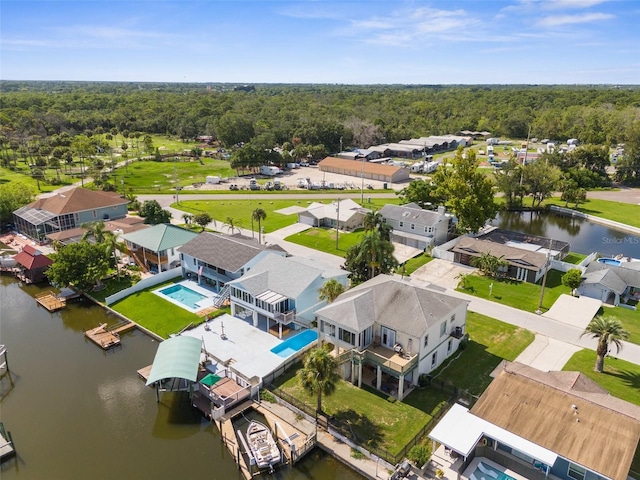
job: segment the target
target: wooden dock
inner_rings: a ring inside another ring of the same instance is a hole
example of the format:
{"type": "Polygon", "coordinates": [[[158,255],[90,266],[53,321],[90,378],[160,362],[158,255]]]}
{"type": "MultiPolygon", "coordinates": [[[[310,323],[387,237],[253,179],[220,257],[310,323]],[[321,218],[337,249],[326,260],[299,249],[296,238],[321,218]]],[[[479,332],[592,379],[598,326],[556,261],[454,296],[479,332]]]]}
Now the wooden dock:
{"type": "Polygon", "coordinates": [[[8,458],[12,456],[16,453],[13,440],[10,432],[5,431],[4,425],[0,421],[0,461],[4,461],[7,457],[8,458]]]}
{"type": "Polygon", "coordinates": [[[137,370],[137,374],[146,382],[147,381],[151,371],[152,367],[152,365],[148,365],[150,366],[147,366],[137,370]]]}
{"type": "Polygon", "coordinates": [[[58,298],[56,294],[52,291],[48,291],[36,295],[35,298],[37,302],[49,311],[52,312],[59,310],[66,307],[66,302],[64,299],[58,298]]]}

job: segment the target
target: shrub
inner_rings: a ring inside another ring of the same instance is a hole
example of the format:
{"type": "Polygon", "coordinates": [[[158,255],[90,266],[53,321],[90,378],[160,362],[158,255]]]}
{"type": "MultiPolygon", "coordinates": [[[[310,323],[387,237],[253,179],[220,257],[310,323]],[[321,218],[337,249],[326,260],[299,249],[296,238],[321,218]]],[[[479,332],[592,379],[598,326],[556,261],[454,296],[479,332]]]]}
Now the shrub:
{"type": "Polygon", "coordinates": [[[419,387],[425,387],[431,384],[431,376],[427,374],[420,374],[420,375],[418,379],[418,383],[419,387]]]}
{"type": "Polygon", "coordinates": [[[351,448],[351,452],[350,456],[355,459],[361,459],[365,458],[365,455],[361,452],[358,450],[354,448],[351,448]]]}
{"type": "Polygon", "coordinates": [[[408,453],[408,458],[412,463],[418,467],[421,467],[429,461],[431,454],[431,450],[429,445],[415,445],[408,453]]]}
{"type": "Polygon", "coordinates": [[[261,399],[269,403],[276,403],[276,399],[275,397],[270,391],[266,390],[262,390],[260,396],[261,399]]]}

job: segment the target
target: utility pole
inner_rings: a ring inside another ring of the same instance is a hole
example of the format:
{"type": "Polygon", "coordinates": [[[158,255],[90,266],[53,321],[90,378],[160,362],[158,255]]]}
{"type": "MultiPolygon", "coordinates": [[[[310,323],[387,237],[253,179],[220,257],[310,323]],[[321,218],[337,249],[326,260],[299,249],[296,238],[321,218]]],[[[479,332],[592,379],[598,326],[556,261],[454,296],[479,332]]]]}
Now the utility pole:
{"type": "Polygon", "coordinates": [[[340,198],[337,199],[336,208],[337,213],[336,226],[336,250],[338,250],[339,244],[339,210],[340,198]]]}
{"type": "Polygon", "coordinates": [[[550,256],[552,244],[552,238],[549,241],[549,249],[548,249],[546,261],[544,266],[545,270],[543,276],[541,292],[539,300],[538,309],[534,312],[539,315],[542,314],[542,307],[547,277],[547,273],[549,269],[550,260],[550,256]]]}
{"type": "Polygon", "coordinates": [[[176,203],[179,204],[179,190],[177,174],[177,162],[178,156],[174,157],[174,180],[175,190],[176,194],[175,195],[176,203]]]}
{"type": "Polygon", "coordinates": [[[361,172],[361,207],[364,203],[364,194],[363,196],[364,188],[364,173],[365,157],[363,156],[361,172]]]}

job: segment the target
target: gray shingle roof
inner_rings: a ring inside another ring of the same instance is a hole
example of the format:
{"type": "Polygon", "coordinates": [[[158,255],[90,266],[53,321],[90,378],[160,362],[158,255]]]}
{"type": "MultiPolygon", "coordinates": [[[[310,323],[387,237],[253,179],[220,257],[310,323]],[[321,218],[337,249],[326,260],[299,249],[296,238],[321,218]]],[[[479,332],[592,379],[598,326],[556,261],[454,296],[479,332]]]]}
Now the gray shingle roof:
{"type": "Polygon", "coordinates": [[[410,284],[387,275],[380,275],[344,293],[331,304],[317,311],[318,316],[324,317],[353,331],[361,331],[374,323],[379,323],[416,337],[423,336],[430,327],[438,323],[455,309],[466,301],[440,293],[435,292],[410,284]]]}
{"type": "Polygon", "coordinates": [[[413,203],[402,205],[402,206],[387,204],[381,208],[380,213],[384,218],[398,221],[402,221],[420,224],[421,225],[432,226],[436,224],[445,217],[437,212],[422,209],[417,205],[413,203]]]}
{"type": "Polygon", "coordinates": [[[179,248],[180,252],[221,268],[230,272],[237,272],[258,254],[263,251],[284,251],[281,247],[274,245],[267,246],[260,244],[254,240],[235,236],[229,236],[216,233],[202,232],[196,237],[192,239],[179,248]]]}
{"type": "Polygon", "coordinates": [[[594,261],[588,266],[584,276],[584,283],[599,283],[613,291],[619,294],[623,293],[627,286],[640,287],[640,271],[622,266],[609,265],[594,261]]]}
{"type": "Polygon", "coordinates": [[[317,278],[326,279],[347,275],[347,272],[312,260],[300,257],[282,257],[278,255],[268,255],[257,263],[242,277],[227,284],[238,285],[253,295],[258,295],[266,290],[270,290],[295,299],[311,285],[317,278]]]}

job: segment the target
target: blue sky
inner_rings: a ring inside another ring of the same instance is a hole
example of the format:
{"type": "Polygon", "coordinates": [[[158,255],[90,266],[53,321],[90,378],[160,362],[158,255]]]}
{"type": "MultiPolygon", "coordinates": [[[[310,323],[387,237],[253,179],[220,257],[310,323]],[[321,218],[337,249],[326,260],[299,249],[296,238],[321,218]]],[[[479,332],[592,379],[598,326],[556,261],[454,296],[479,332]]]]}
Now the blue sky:
{"type": "Polygon", "coordinates": [[[414,84],[640,84],[640,1],[618,0],[386,1],[214,1],[54,1],[2,0],[0,11],[0,75],[1,79],[277,83],[414,84]]]}

